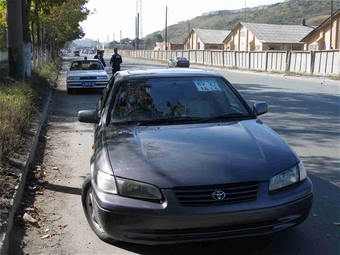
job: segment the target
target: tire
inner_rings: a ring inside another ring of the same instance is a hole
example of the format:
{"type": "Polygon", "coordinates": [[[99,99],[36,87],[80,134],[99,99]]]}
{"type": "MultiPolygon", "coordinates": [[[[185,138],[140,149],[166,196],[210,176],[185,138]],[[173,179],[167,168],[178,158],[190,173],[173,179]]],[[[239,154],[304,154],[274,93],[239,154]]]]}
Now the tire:
{"type": "Polygon", "coordinates": [[[72,94],[72,90],[71,89],[67,89],[67,94],[72,94]]]}
{"type": "Polygon", "coordinates": [[[93,192],[92,186],[91,183],[91,177],[87,176],[83,183],[81,196],[82,204],[85,215],[86,218],[91,228],[96,235],[104,242],[112,244],[117,242],[117,240],[115,240],[109,237],[105,232],[100,225],[101,224],[96,221],[96,217],[92,206],[94,197],[92,192],[93,192]]]}

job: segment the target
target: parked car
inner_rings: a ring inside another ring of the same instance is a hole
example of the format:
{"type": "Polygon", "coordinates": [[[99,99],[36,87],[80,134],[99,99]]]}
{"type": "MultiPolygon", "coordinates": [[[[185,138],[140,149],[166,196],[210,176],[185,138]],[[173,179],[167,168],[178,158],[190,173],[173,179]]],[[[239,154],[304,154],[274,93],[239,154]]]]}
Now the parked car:
{"type": "Polygon", "coordinates": [[[79,50],[75,50],[74,52],[74,56],[80,56],[80,51],[79,50]]]}
{"type": "Polygon", "coordinates": [[[120,71],[110,80],[96,109],[80,111],[78,115],[79,122],[94,123],[94,150],[90,162],[90,174],[85,180],[82,187],[82,204],[88,223],[99,238],[107,242],[124,241],[145,244],[164,244],[216,240],[228,238],[256,236],[271,234],[300,224],[308,217],[313,201],[313,185],[308,177],[303,163],[286,143],[258,117],[268,111],[268,105],[264,102],[255,103],[251,108],[235,88],[219,73],[194,69],[159,69],[157,70],[140,70],[120,71]]]}
{"type": "Polygon", "coordinates": [[[169,60],[168,65],[168,67],[189,67],[190,65],[190,63],[188,59],[184,57],[181,57],[177,56],[169,60]]]}
{"type": "Polygon", "coordinates": [[[109,77],[105,69],[100,60],[94,59],[85,59],[83,60],[76,60],[72,61],[67,73],[66,86],[67,84],[67,92],[70,93],[74,90],[87,88],[94,89],[104,89],[108,83],[109,77]]]}

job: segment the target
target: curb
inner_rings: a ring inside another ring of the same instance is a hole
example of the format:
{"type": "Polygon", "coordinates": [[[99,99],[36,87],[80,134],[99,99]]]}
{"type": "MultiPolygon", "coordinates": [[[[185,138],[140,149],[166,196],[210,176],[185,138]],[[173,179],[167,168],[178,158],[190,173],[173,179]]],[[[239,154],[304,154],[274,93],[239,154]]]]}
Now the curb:
{"type": "Polygon", "coordinates": [[[58,71],[53,82],[49,93],[46,99],[44,104],[44,108],[40,119],[38,123],[37,128],[33,140],[31,144],[29,153],[25,164],[22,168],[22,172],[19,178],[19,183],[11,201],[11,206],[7,222],[4,222],[5,226],[5,232],[3,235],[2,240],[0,240],[0,255],[7,255],[9,247],[9,239],[10,233],[12,229],[14,220],[14,216],[21,203],[25,188],[26,184],[26,180],[29,169],[29,167],[33,160],[35,156],[36,149],[38,144],[41,131],[42,127],[46,120],[48,110],[53,93],[55,84],[58,78],[59,72],[59,68],[58,71]]]}

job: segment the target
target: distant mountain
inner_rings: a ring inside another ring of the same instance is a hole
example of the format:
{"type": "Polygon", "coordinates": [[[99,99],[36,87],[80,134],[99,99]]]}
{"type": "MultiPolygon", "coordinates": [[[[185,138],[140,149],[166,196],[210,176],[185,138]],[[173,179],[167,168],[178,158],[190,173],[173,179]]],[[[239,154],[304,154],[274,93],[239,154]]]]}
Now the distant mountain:
{"type": "MultiPolygon", "coordinates": [[[[168,34],[168,41],[174,43],[183,43],[185,39],[188,35],[191,28],[209,29],[228,30],[232,30],[238,22],[266,23],[275,24],[296,25],[301,23],[302,19],[305,19],[307,25],[316,26],[322,23],[327,18],[330,16],[331,10],[330,4],[332,0],[286,0],[285,2],[264,6],[260,6],[252,8],[247,8],[246,13],[244,9],[240,10],[223,10],[206,13],[193,19],[185,21],[169,26],[167,30],[168,34]]],[[[144,39],[150,38],[154,34],[161,34],[164,39],[165,30],[157,31],[145,37],[144,39]]],[[[339,9],[339,5],[338,1],[333,1],[333,10],[335,11],[339,9]]]]}

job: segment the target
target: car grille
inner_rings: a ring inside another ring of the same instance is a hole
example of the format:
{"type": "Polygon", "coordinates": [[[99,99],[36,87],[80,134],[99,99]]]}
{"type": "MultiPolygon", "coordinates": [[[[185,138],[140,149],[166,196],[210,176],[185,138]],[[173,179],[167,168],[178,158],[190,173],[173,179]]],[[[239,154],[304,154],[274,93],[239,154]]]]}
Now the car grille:
{"type": "Polygon", "coordinates": [[[251,201],[257,199],[259,187],[259,182],[249,182],[245,183],[228,184],[220,185],[205,186],[183,187],[177,187],[173,189],[174,192],[180,204],[184,206],[205,206],[237,203],[251,201]],[[214,191],[215,193],[213,197],[214,191]]]}

